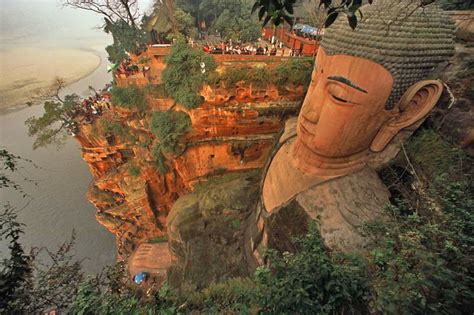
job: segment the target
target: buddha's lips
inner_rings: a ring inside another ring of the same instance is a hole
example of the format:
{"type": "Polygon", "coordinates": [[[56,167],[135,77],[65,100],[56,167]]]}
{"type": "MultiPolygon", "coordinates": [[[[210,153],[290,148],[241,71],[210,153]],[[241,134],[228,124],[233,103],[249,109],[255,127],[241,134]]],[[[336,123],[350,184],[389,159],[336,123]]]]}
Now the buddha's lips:
{"type": "Polygon", "coordinates": [[[299,124],[299,128],[302,133],[307,136],[314,136],[315,134],[316,133],[309,131],[312,129],[316,127],[317,125],[317,123],[311,121],[305,117],[303,116],[299,117],[301,118],[299,124]]]}

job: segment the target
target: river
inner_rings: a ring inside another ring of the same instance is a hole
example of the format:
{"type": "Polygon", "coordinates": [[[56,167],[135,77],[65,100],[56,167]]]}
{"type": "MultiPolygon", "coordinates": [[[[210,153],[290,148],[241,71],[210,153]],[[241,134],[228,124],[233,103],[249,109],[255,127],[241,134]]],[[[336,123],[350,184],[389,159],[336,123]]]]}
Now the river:
{"type": "MultiPolygon", "coordinates": [[[[25,224],[25,233],[20,240],[27,250],[32,247],[47,247],[52,250],[71,238],[72,230],[76,232],[76,242],[74,250],[77,259],[83,260],[84,270],[89,273],[99,272],[104,266],[114,263],[115,257],[115,248],[114,237],[95,221],[95,208],[85,198],[86,191],[92,179],[86,164],[82,161],[80,148],[72,137],[68,139],[63,147],[59,149],[53,146],[33,150],[32,145],[34,140],[28,136],[24,122],[28,117],[42,115],[43,109],[39,103],[33,106],[14,110],[0,115],[0,146],[6,148],[12,153],[33,162],[22,161],[20,170],[12,176],[29,196],[24,197],[16,191],[5,189],[0,190],[0,204],[11,203],[16,209],[19,221],[25,224]]],[[[110,41],[110,37],[93,28],[101,23],[101,18],[85,11],[60,9],[54,1],[22,1],[0,0],[1,10],[1,30],[2,50],[27,46],[42,49],[71,48],[92,52],[102,58],[99,67],[91,74],[67,87],[64,92],[87,95],[89,86],[101,88],[112,79],[106,68],[108,64],[104,48],[110,41]]],[[[5,242],[0,244],[0,258],[5,258],[8,254],[5,242]]],[[[8,60],[0,60],[4,64],[8,60]]]]}

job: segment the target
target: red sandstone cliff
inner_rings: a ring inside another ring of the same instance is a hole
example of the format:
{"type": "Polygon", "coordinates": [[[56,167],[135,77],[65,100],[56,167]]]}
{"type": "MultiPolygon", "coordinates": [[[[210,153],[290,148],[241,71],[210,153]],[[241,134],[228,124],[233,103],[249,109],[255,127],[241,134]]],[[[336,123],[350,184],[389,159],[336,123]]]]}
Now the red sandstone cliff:
{"type": "MultiPolygon", "coordinates": [[[[82,146],[83,158],[87,163],[94,178],[87,196],[97,209],[96,219],[116,236],[118,257],[128,256],[138,244],[148,239],[164,236],[166,232],[166,218],[171,207],[177,198],[187,192],[192,191],[194,184],[216,175],[232,172],[262,168],[271,149],[275,136],[280,130],[286,117],[296,115],[304,95],[304,87],[288,87],[282,92],[273,86],[259,88],[240,84],[230,89],[203,86],[200,93],[205,99],[204,103],[197,109],[188,110],[178,104],[174,106],[173,100],[147,97],[148,109],[143,113],[114,106],[89,124],[81,126],[77,139],[82,146]],[[185,134],[180,142],[182,152],[177,155],[165,155],[168,171],[161,175],[153,161],[151,144],[155,138],[149,127],[152,112],[168,110],[187,112],[191,121],[191,130],[185,134]],[[104,121],[111,121],[121,126],[121,134],[110,134],[103,130],[104,121]]],[[[163,69],[162,55],[152,56],[150,63],[152,68],[150,77],[139,74],[131,78],[117,78],[117,84],[121,86],[132,84],[144,85],[149,82],[159,82],[159,72],[163,69]]],[[[220,64],[221,69],[227,65],[220,64]]]]}

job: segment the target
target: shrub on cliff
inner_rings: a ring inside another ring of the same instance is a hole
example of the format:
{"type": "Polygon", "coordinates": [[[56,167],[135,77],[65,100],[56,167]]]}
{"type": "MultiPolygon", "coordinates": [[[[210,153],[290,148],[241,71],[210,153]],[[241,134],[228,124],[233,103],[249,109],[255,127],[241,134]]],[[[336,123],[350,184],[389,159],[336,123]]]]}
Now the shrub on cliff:
{"type": "Polygon", "coordinates": [[[280,88],[291,85],[297,86],[301,85],[307,88],[311,80],[311,76],[314,64],[312,58],[293,58],[282,62],[274,68],[271,68],[267,66],[254,67],[250,66],[232,67],[227,67],[224,72],[219,74],[214,73],[209,76],[207,83],[213,86],[217,86],[221,83],[223,83],[225,87],[230,88],[235,87],[236,83],[243,82],[246,86],[251,84],[255,87],[264,87],[268,85],[275,85],[280,88]]]}
{"type": "Polygon", "coordinates": [[[144,87],[145,93],[146,93],[150,95],[154,98],[159,99],[164,99],[169,97],[169,96],[165,89],[164,84],[158,84],[154,85],[152,84],[148,84],[144,87]]]}
{"type": "Polygon", "coordinates": [[[61,147],[70,134],[71,127],[75,126],[76,124],[74,120],[76,107],[77,109],[80,103],[80,99],[78,95],[74,94],[62,97],[59,95],[61,90],[65,87],[66,83],[64,79],[56,78],[51,89],[55,98],[44,102],[44,113],[39,117],[34,116],[27,119],[25,123],[28,128],[28,135],[35,138],[33,145],[33,149],[53,144],[61,147]]]}
{"type": "Polygon", "coordinates": [[[146,44],[149,40],[149,36],[145,31],[133,26],[122,20],[119,20],[115,22],[105,19],[106,23],[104,29],[106,33],[110,33],[113,38],[113,44],[106,47],[106,50],[109,56],[108,59],[112,62],[118,64],[127,57],[127,52],[132,53],[136,53],[145,48],[146,44]]]}
{"type": "Polygon", "coordinates": [[[183,143],[180,141],[185,133],[190,130],[191,124],[189,116],[183,112],[166,111],[164,112],[153,112],[150,127],[157,140],[152,149],[151,153],[159,174],[163,174],[167,172],[166,160],[163,153],[173,154],[175,155],[181,152],[180,147],[183,143]]]}
{"type": "Polygon", "coordinates": [[[170,54],[165,57],[166,68],[163,71],[162,78],[166,92],[177,102],[189,109],[196,108],[201,104],[203,100],[199,93],[201,87],[208,77],[209,73],[213,72],[215,68],[215,64],[213,58],[202,51],[191,47],[183,39],[179,39],[172,48],[170,54]]]}
{"type": "Polygon", "coordinates": [[[177,154],[179,150],[177,146],[180,139],[190,129],[191,123],[189,116],[185,112],[165,111],[163,112],[153,112],[150,126],[151,132],[155,135],[163,150],[168,153],[177,154]]]}
{"type": "Polygon", "coordinates": [[[132,163],[128,166],[127,171],[128,175],[135,177],[139,176],[140,174],[140,170],[139,166],[136,165],[132,163]]]}
{"type": "Polygon", "coordinates": [[[260,293],[259,302],[264,312],[275,314],[287,313],[294,314],[337,314],[354,313],[365,310],[370,294],[370,284],[365,262],[359,256],[344,254],[330,254],[324,245],[316,224],[313,224],[306,235],[295,239],[295,243],[300,250],[294,254],[286,253],[279,255],[274,251],[270,251],[270,266],[257,268],[256,278],[260,293]]]}
{"type": "Polygon", "coordinates": [[[461,150],[441,137],[438,133],[430,129],[420,131],[412,137],[393,164],[382,172],[382,177],[396,199],[392,200],[394,205],[388,209],[392,220],[384,222],[375,222],[367,226],[367,232],[371,241],[371,260],[374,283],[374,307],[377,311],[397,313],[428,314],[451,314],[472,313],[474,306],[474,264],[472,258],[474,254],[474,203],[472,183],[474,161],[461,150]]]}
{"type": "Polygon", "coordinates": [[[307,88],[311,80],[311,75],[313,70],[314,62],[313,58],[291,58],[281,63],[275,68],[274,73],[274,82],[277,86],[281,87],[285,85],[302,85],[307,88]]]}
{"type": "Polygon", "coordinates": [[[114,105],[122,107],[129,109],[135,109],[140,113],[145,111],[147,107],[146,99],[144,91],[138,87],[133,85],[125,88],[114,87],[111,92],[111,101],[114,105]]]}
{"type": "Polygon", "coordinates": [[[134,143],[139,140],[134,133],[136,130],[128,127],[128,126],[121,123],[120,121],[103,117],[103,118],[99,120],[101,129],[102,129],[103,133],[106,137],[113,136],[117,139],[124,143],[134,143]]]}

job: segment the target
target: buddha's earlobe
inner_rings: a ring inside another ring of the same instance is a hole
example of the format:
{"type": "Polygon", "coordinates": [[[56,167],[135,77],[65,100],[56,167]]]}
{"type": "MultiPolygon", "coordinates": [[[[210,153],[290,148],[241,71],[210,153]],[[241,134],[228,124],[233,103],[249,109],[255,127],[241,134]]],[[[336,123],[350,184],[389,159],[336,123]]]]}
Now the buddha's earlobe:
{"type": "Polygon", "coordinates": [[[424,80],[412,85],[405,93],[400,100],[397,107],[398,113],[383,126],[382,127],[373,141],[370,148],[374,152],[379,152],[385,149],[388,144],[401,130],[410,126],[418,122],[427,116],[427,114],[431,111],[438,101],[443,91],[443,84],[437,80],[424,80]]]}

